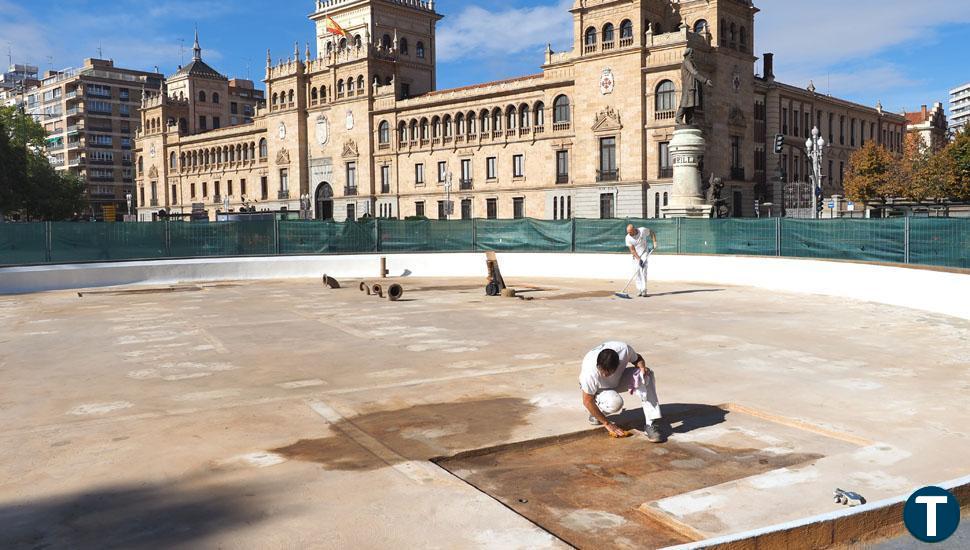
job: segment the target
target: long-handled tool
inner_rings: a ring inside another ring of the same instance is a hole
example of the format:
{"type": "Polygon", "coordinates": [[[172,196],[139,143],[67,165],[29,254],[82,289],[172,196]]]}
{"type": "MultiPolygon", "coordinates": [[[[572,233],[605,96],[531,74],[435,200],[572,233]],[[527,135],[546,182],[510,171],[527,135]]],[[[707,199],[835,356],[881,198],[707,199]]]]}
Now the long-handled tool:
{"type": "Polygon", "coordinates": [[[624,299],[628,299],[632,300],[633,299],[627,292],[629,287],[634,281],[638,277],[639,266],[635,271],[633,276],[628,283],[621,292],[615,293],[615,296],[624,299]]]}

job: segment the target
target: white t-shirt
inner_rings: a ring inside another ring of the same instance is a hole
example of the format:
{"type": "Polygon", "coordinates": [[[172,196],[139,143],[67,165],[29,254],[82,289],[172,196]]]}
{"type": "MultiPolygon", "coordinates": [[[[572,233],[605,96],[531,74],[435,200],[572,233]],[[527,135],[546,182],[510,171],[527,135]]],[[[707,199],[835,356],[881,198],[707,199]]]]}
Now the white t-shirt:
{"type": "Polygon", "coordinates": [[[600,391],[606,389],[613,389],[618,386],[623,375],[625,368],[636,360],[638,354],[632,347],[625,343],[617,341],[603,343],[587,353],[583,360],[579,380],[582,391],[589,395],[595,395],[600,391]],[[597,367],[597,358],[600,352],[608,348],[616,351],[619,357],[618,367],[614,373],[607,377],[602,376],[597,367]]]}
{"type": "Polygon", "coordinates": [[[642,257],[646,255],[649,245],[652,241],[651,236],[654,233],[648,228],[642,227],[636,230],[636,236],[631,236],[628,234],[625,241],[627,247],[634,247],[637,252],[642,257]]]}

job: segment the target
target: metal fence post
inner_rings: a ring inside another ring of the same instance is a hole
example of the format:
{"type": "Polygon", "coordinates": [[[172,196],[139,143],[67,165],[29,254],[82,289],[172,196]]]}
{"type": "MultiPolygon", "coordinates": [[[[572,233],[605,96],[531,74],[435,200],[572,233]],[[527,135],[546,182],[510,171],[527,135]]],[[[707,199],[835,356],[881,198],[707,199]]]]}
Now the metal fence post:
{"type": "Polygon", "coordinates": [[[167,259],[172,257],[171,239],[171,235],[170,228],[172,222],[168,221],[164,222],[164,255],[167,259]]]}
{"type": "Polygon", "coordinates": [[[380,222],[380,218],[374,218],[374,224],[375,252],[380,252],[381,248],[380,244],[380,228],[379,230],[380,222]]]}
{"type": "Polygon", "coordinates": [[[775,223],[775,255],[779,258],[782,254],[782,230],[781,226],[782,222],[782,217],[777,217],[775,223]]]}
{"type": "Polygon", "coordinates": [[[45,222],[45,262],[48,263],[52,261],[52,222],[45,222]]]}
{"type": "Polygon", "coordinates": [[[904,264],[910,264],[911,230],[911,217],[907,216],[904,219],[904,264]]]}
{"type": "Polygon", "coordinates": [[[280,221],[278,217],[274,216],[273,221],[273,234],[275,255],[279,256],[281,252],[281,240],[279,228],[280,221]]]}
{"type": "Polygon", "coordinates": [[[676,220],[676,254],[682,254],[683,247],[682,246],[682,222],[683,218],[678,217],[676,220]]]}
{"type": "Polygon", "coordinates": [[[477,236],[478,222],[476,218],[472,218],[472,240],[471,238],[472,245],[472,251],[477,251],[478,249],[477,240],[477,236]]]}
{"type": "Polygon", "coordinates": [[[576,224],[577,222],[576,218],[571,218],[571,244],[570,251],[574,254],[576,251],[576,224]]]}

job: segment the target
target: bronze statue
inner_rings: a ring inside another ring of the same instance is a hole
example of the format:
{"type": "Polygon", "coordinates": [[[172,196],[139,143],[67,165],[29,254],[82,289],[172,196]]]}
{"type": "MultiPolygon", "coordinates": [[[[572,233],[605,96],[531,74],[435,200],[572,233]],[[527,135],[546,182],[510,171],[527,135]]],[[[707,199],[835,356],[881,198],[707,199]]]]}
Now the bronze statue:
{"type": "Polygon", "coordinates": [[[716,219],[728,217],[729,211],[725,200],[721,199],[724,185],[722,178],[717,177],[713,172],[708,182],[704,185],[704,189],[706,196],[707,202],[711,207],[711,217],[716,219]]]}
{"type": "Polygon", "coordinates": [[[682,67],[682,95],[679,107],[676,114],[676,124],[687,125],[693,124],[695,110],[702,107],[702,94],[701,83],[713,89],[713,82],[699,71],[693,63],[693,48],[687,48],[685,52],[682,67]]]}

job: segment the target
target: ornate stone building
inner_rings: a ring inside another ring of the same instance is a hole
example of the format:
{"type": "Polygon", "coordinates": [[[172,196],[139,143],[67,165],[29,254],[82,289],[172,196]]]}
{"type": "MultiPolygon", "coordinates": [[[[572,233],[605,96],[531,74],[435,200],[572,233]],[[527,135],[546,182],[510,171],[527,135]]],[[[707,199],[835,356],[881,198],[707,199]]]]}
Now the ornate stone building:
{"type": "MultiPolygon", "coordinates": [[[[301,197],[307,197],[312,218],[342,220],[367,215],[384,217],[479,218],[660,217],[670,195],[672,171],[668,149],[683,83],[681,65],[686,49],[693,49],[696,68],[714,84],[700,92],[697,120],[708,142],[703,171],[721,177],[732,215],[753,216],[755,200],[780,201],[781,178],[803,177],[803,128],[819,119],[824,134],[840,124],[843,141],[833,150],[832,190],[837,192],[842,179],[833,175],[842,157],[870,137],[897,149],[905,123],[902,117],[775,82],[767,55],[765,76],[755,76],[755,16],[759,10],[748,0],[576,0],[573,5],[574,43],[570,52],[547,51],[539,74],[450,90],[436,90],[436,13],[433,0],[319,0],[310,19],[316,24],[316,53],[297,47],[290,58],[277,62],[267,59],[265,107],[258,108],[250,121],[216,130],[198,123],[197,116],[215,116],[193,91],[225,79],[213,70],[184,69],[168,80],[166,93],[145,103],[136,151],[139,157],[138,185],[149,201],[139,203],[142,220],[161,210],[186,213],[201,202],[211,217],[227,200],[230,210],[255,206],[257,210],[301,209],[301,197]],[[336,39],[325,30],[329,16],[350,34],[336,39]],[[771,142],[775,133],[786,134],[785,152],[775,156],[771,142]],[[850,127],[863,135],[846,140],[850,127]]],[[[194,65],[203,63],[198,49],[194,65]]]]}

